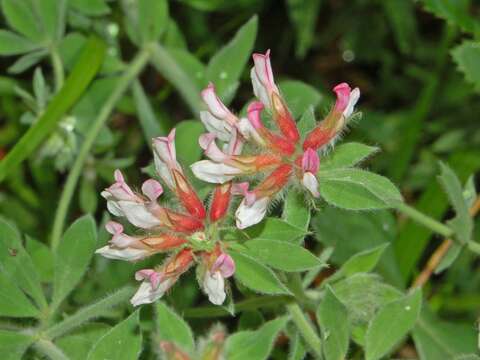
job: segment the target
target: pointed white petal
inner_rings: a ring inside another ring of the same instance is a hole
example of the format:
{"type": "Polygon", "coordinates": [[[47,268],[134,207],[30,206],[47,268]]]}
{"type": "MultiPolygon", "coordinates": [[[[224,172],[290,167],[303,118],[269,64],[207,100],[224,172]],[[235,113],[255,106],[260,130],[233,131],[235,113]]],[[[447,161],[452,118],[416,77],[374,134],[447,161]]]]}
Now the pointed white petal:
{"type": "Polygon", "coordinates": [[[251,77],[253,89],[255,95],[267,108],[271,109],[271,105],[270,98],[268,92],[266,88],[259,79],[254,67],[251,71],[251,77]]]}
{"type": "Polygon", "coordinates": [[[205,292],[208,296],[210,302],[216,305],[220,305],[224,302],[226,297],[225,288],[224,278],[219,271],[211,272],[207,271],[204,278],[203,284],[203,288],[205,292]]]}
{"type": "Polygon", "coordinates": [[[175,282],[178,278],[168,278],[161,282],[156,289],[153,288],[151,283],[147,280],[143,281],[139,288],[135,294],[130,301],[133,306],[138,306],[144,304],[152,303],[161,298],[165,293],[175,282]]]}
{"type": "Polygon", "coordinates": [[[127,201],[119,201],[118,204],[123,213],[126,217],[129,222],[135,226],[141,228],[148,229],[156,227],[161,225],[160,220],[151,213],[150,213],[146,207],[144,203],[138,203],[127,201]]]}
{"type": "Polygon", "coordinates": [[[318,181],[314,174],[310,172],[305,172],[303,176],[302,183],[309,191],[314,197],[319,197],[320,195],[318,191],[318,181]]]}
{"type": "Polygon", "coordinates": [[[211,183],[222,184],[233,179],[237,175],[241,174],[242,172],[240,169],[220,163],[216,163],[212,161],[208,160],[203,160],[195,163],[191,165],[191,169],[195,176],[201,180],[211,183]]]}
{"type": "Polygon", "coordinates": [[[239,229],[243,229],[258,223],[265,217],[267,208],[269,201],[269,197],[264,197],[257,200],[250,206],[247,206],[245,198],[241,203],[235,214],[236,216],[236,224],[239,229]]]}
{"type": "Polygon", "coordinates": [[[112,247],[108,246],[104,246],[104,247],[97,249],[95,253],[99,254],[105,257],[110,259],[130,261],[136,261],[145,258],[150,254],[147,250],[130,248],[119,249],[112,247]]]}
{"type": "Polygon", "coordinates": [[[346,118],[350,117],[354,110],[354,108],[359,99],[360,95],[360,91],[359,88],[356,88],[351,91],[348,104],[343,113],[343,114],[346,118]]]}
{"type": "Polygon", "coordinates": [[[202,111],[200,114],[200,118],[206,129],[210,132],[215,134],[217,138],[223,141],[229,141],[231,134],[231,126],[225,121],[217,118],[213,116],[210,112],[206,111],[202,111]]]}

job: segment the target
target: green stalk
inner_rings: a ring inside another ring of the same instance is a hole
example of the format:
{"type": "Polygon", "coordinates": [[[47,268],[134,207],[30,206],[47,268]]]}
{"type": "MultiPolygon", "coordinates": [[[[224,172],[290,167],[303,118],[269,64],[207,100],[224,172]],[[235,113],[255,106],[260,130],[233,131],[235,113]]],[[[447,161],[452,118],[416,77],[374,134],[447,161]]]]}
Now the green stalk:
{"type": "Polygon", "coordinates": [[[152,47],[152,52],[151,63],[163,77],[167,79],[180,93],[189,106],[194,116],[197,117],[197,116],[201,109],[200,104],[200,90],[192,80],[190,75],[183,70],[167,50],[160,43],[155,43],[152,47]]]}
{"type": "MultiPolygon", "coordinates": [[[[290,296],[259,296],[257,297],[253,297],[235,304],[235,311],[238,312],[258,309],[259,308],[276,307],[274,306],[284,305],[294,301],[294,298],[290,296]]],[[[222,307],[216,306],[205,306],[203,307],[198,307],[187,309],[183,312],[183,316],[187,318],[198,318],[232,316],[227,310],[222,307]]]]}
{"type": "Polygon", "coordinates": [[[88,321],[93,318],[103,315],[109,309],[117,305],[125,302],[133,295],[134,289],[130,285],[120,290],[97,302],[83,308],[78,311],[73,315],[58,323],[45,331],[45,336],[49,339],[54,339],[65,334],[66,333],[88,321]]]}
{"type": "Polygon", "coordinates": [[[50,53],[53,70],[54,74],[55,86],[55,92],[57,92],[63,87],[64,81],[64,70],[63,63],[59,54],[57,48],[52,48],[51,52],[50,53]]]}
{"type": "Polygon", "coordinates": [[[418,223],[441,235],[446,238],[450,237],[455,233],[452,229],[440,222],[430,217],[410,206],[404,203],[399,203],[396,207],[396,209],[418,223]]]}
{"type": "Polygon", "coordinates": [[[127,90],[132,81],[138,76],[148,61],[150,56],[150,52],[148,48],[144,48],[135,57],[119,80],[115,89],[110,95],[100,110],[89,131],[86,136],[78,155],[69,174],[64,187],[55,216],[51,239],[51,246],[54,250],[58,246],[63,230],[65,220],[71,200],[85,161],[100,131],[108,119],[117,103],[127,90]]]}
{"type": "Polygon", "coordinates": [[[17,166],[33,152],[42,141],[54,131],[58,123],[64,115],[76,102],[84,92],[97,73],[103,61],[105,50],[105,44],[95,36],[88,40],[78,60],[65,83],[49,104],[43,114],[34,125],[33,124],[22,137],[0,162],[0,183],[7,175],[12,173],[13,169],[17,166]]]}
{"type": "Polygon", "coordinates": [[[322,358],[322,342],[317,333],[308,319],[307,319],[299,305],[296,303],[286,304],[286,308],[290,315],[297,328],[305,341],[311,349],[316,358],[322,358]]]}
{"type": "Polygon", "coordinates": [[[69,358],[65,355],[61,349],[60,349],[54,344],[51,341],[43,339],[39,339],[33,346],[36,350],[38,352],[42,354],[42,355],[46,355],[49,359],[54,360],[69,360],[69,358]]]}

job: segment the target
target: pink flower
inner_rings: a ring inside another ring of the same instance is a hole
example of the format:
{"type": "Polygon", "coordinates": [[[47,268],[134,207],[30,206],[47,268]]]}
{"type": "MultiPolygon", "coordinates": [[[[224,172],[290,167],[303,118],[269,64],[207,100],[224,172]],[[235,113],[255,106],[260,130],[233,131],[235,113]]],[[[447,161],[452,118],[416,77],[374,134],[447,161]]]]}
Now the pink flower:
{"type": "Polygon", "coordinates": [[[138,271],[135,275],[135,279],[143,282],[131,300],[132,305],[135,306],[154,302],[163,296],[173,285],[178,279],[180,275],[187,271],[193,263],[194,258],[191,250],[186,249],[181,251],[176,255],[167,260],[160,270],[146,269],[138,271]]]}
{"type": "Polygon", "coordinates": [[[351,90],[349,85],[345,83],[341,83],[333,88],[337,96],[337,100],[332,110],[322,122],[313,130],[308,134],[303,144],[303,149],[305,150],[309,148],[316,150],[325,146],[332,142],[335,138],[343,129],[348,119],[353,114],[354,107],[358,100],[360,95],[360,92],[358,88],[351,90]]]}
{"type": "Polygon", "coordinates": [[[212,134],[203,135],[199,140],[208,160],[202,160],[192,165],[192,171],[199,179],[216,184],[224,184],[233,181],[237,178],[252,175],[263,178],[259,185],[252,190],[248,190],[248,183],[236,184],[230,187],[233,194],[245,196],[236,212],[236,226],[242,229],[260,222],[266,214],[269,204],[290,183],[290,179],[294,179],[314,197],[319,197],[317,173],[319,169],[320,161],[317,151],[333,143],[344,128],[353,112],[360,95],[358,87],[352,90],[348,84],[342,83],[333,88],[337,99],[329,114],[300,143],[300,134],[295,121],[275,82],[270,59],[270,50],[263,54],[253,54],[254,66],[251,71],[253,90],[259,101],[251,102],[247,109],[247,119],[234,118],[215,94],[212,84],[202,94],[212,114],[216,114],[217,118],[230,119],[224,122],[229,124],[232,129],[236,127],[245,143],[250,143],[251,147],[243,146],[251,153],[244,155],[228,152],[216,143],[216,139],[224,140],[207,126],[207,128],[212,134]],[[271,116],[276,129],[263,125],[262,116],[265,108],[271,116]]]}
{"type": "Polygon", "coordinates": [[[216,305],[222,305],[226,298],[225,285],[225,279],[232,276],[235,271],[235,264],[232,258],[227,254],[223,252],[218,247],[211,253],[205,255],[206,269],[203,275],[202,287],[211,302],[216,305]],[[213,264],[211,263],[214,258],[213,264]]]}
{"type": "MultiPolygon", "coordinates": [[[[202,201],[186,177],[176,157],[175,144],[175,130],[167,136],[154,139],[155,162],[157,171],[165,183],[173,192],[183,209],[175,210],[162,206],[158,201],[163,192],[162,184],[153,179],[148,179],[141,185],[141,193],[135,192],[126,182],[120,171],[115,171],[115,183],[101,193],[107,200],[107,205],[113,215],[125,217],[133,226],[145,230],[132,235],[125,234],[123,225],[112,220],[106,224],[106,229],[112,236],[110,242],[95,252],[107,258],[132,261],[140,260],[157,253],[169,252],[173,253],[163,265],[155,269],[145,269],[136,273],[136,280],[143,281],[131,301],[134,306],[152,302],[163,296],[185,271],[200,259],[208,254],[204,243],[208,242],[220,249],[221,240],[210,234],[216,234],[208,227],[225,219],[231,200],[231,183],[220,185],[214,190],[207,220],[207,212],[202,201]]],[[[205,287],[213,303],[220,303],[225,284],[224,278],[232,275],[234,267],[233,260],[223,255],[205,282],[201,281],[200,286],[205,287]]],[[[215,134],[207,134],[202,137],[201,142],[223,156],[230,157],[236,162],[246,161],[245,166],[249,166],[247,160],[238,157],[243,144],[242,139],[234,128],[228,142],[223,146],[223,150],[216,148],[215,134]]],[[[213,262],[208,267],[212,268],[213,262]]]]}
{"type": "Polygon", "coordinates": [[[302,183],[309,192],[315,197],[319,197],[320,195],[318,191],[318,181],[316,177],[316,173],[318,172],[320,162],[319,158],[318,153],[310,148],[308,148],[304,153],[302,157],[302,166],[303,174],[302,183]]]}

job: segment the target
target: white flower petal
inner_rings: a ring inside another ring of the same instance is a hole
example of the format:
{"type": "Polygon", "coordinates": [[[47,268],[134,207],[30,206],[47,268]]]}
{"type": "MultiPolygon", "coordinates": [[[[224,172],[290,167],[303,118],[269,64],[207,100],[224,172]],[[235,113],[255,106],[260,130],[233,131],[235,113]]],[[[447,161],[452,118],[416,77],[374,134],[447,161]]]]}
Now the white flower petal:
{"type": "Polygon", "coordinates": [[[241,174],[242,172],[240,169],[220,163],[216,163],[212,161],[208,160],[203,160],[195,163],[191,165],[191,169],[195,176],[201,180],[211,183],[222,184],[233,179],[237,175],[241,174]]]}
{"type": "Polygon", "coordinates": [[[112,200],[108,200],[107,203],[107,208],[109,212],[113,215],[118,216],[124,216],[124,215],[121,209],[116,201],[112,200]]]}
{"type": "Polygon", "coordinates": [[[156,227],[161,225],[160,220],[147,210],[145,204],[126,201],[119,201],[118,204],[123,213],[126,217],[129,222],[135,226],[141,228],[148,229],[156,227]]]}
{"type": "Polygon", "coordinates": [[[222,305],[226,298],[225,287],[225,282],[223,277],[219,271],[212,272],[206,271],[203,282],[203,289],[208,296],[210,302],[216,305],[222,305]]]}
{"type": "Polygon", "coordinates": [[[258,223],[265,217],[267,208],[269,201],[269,197],[264,197],[257,200],[252,204],[248,206],[245,199],[243,199],[240,205],[235,214],[236,218],[236,224],[239,229],[243,229],[258,223]]]}
{"type": "Polygon", "coordinates": [[[118,260],[135,261],[140,260],[148,256],[149,254],[148,250],[129,248],[119,249],[109,246],[104,246],[104,247],[97,249],[95,253],[99,254],[107,258],[112,259],[118,260]]]}
{"type": "Polygon", "coordinates": [[[314,174],[310,172],[305,172],[303,176],[302,183],[309,191],[314,197],[319,197],[320,195],[318,191],[318,181],[314,174]]]}
{"type": "Polygon", "coordinates": [[[175,282],[178,278],[168,278],[161,282],[160,282],[159,286],[155,289],[153,288],[151,283],[147,280],[143,281],[139,288],[135,294],[130,301],[133,306],[138,306],[144,304],[152,303],[161,298],[165,293],[175,282]]]}
{"type": "Polygon", "coordinates": [[[343,113],[344,117],[348,118],[349,117],[352,115],[354,108],[359,99],[360,95],[360,91],[359,88],[356,88],[351,91],[348,104],[343,113]]]}
{"type": "Polygon", "coordinates": [[[271,103],[268,91],[264,85],[261,82],[255,70],[254,66],[251,71],[251,77],[253,89],[255,95],[267,108],[271,109],[272,106],[271,103]]]}
{"type": "Polygon", "coordinates": [[[210,112],[206,111],[200,111],[200,118],[208,132],[215,133],[216,137],[225,142],[229,141],[231,134],[232,127],[225,121],[217,118],[213,116],[210,112]]]}
{"type": "Polygon", "coordinates": [[[247,118],[241,118],[238,123],[238,130],[242,136],[246,139],[252,139],[258,144],[264,147],[265,143],[265,142],[260,135],[247,118]]]}
{"type": "Polygon", "coordinates": [[[156,171],[169,188],[174,188],[175,184],[169,168],[165,162],[164,163],[155,151],[154,153],[154,162],[156,171]]]}

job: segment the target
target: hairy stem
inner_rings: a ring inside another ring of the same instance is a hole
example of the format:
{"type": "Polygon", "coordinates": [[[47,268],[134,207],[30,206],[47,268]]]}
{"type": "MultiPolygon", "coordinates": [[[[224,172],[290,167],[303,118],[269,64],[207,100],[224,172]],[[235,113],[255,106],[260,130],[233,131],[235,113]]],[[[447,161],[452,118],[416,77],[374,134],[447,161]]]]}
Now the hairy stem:
{"type": "MultiPolygon", "coordinates": [[[[447,253],[453,243],[453,240],[447,237],[437,249],[436,249],[427,262],[424,268],[414,281],[411,287],[413,288],[425,285],[428,281],[433,273],[447,253]]],[[[469,210],[470,216],[475,217],[480,210],[480,197],[477,197],[475,201],[469,210]]]]}
{"type": "Polygon", "coordinates": [[[149,59],[150,55],[149,49],[145,48],[138,53],[119,80],[116,87],[102,107],[85,138],[79,153],[67,178],[59,203],[55,216],[51,239],[51,246],[54,250],[58,246],[63,230],[65,220],[71,200],[85,161],[92,147],[97,136],[114,109],[116,104],[127,90],[130,84],[142,70],[149,59]]]}
{"type": "Polygon", "coordinates": [[[311,323],[304,314],[300,306],[296,303],[292,303],[286,305],[287,310],[296,326],[306,343],[311,349],[316,358],[322,358],[322,343],[320,338],[311,323]]]}
{"type": "Polygon", "coordinates": [[[410,218],[420,224],[441,235],[445,237],[449,237],[453,235],[453,230],[447,226],[440,222],[430,217],[410,206],[404,203],[399,203],[396,207],[397,210],[410,218]]]}
{"type": "Polygon", "coordinates": [[[125,302],[132,296],[134,289],[128,286],[116,292],[97,302],[83,308],[78,311],[73,315],[58,323],[45,331],[46,338],[54,339],[68,332],[93,318],[100,316],[112,307],[125,302]]]}
{"type": "Polygon", "coordinates": [[[48,340],[43,339],[39,339],[34,345],[35,350],[43,355],[46,355],[49,359],[54,360],[68,360],[69,358],[64,354],[62,350],[58,348],[55,344],[48,340]]]}

